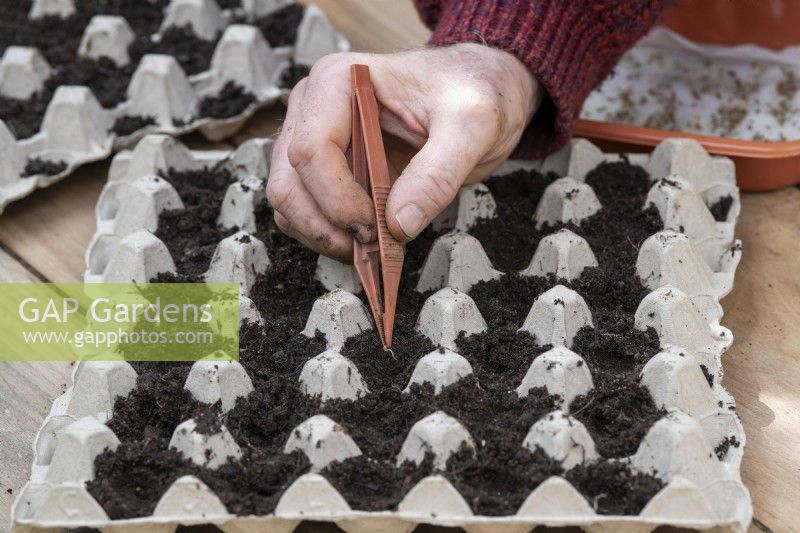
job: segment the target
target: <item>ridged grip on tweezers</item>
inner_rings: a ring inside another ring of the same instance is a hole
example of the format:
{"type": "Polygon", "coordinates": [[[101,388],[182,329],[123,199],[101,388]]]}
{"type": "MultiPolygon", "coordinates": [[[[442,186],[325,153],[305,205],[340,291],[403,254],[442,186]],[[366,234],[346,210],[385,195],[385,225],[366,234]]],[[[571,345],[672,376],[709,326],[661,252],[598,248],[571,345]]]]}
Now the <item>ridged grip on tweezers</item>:
{"type": "Polygon", "coordinates": [[[363,245],[354,238],[354,261],[369,301],[381,340],[386,348],[391,346],[397,298],[404,257],[404,246],[393,238],[387,227],[385,209],[392,182],[388,169],[379,122],[379,111],[368,69],[366,65],[351,65],[351,75],[353,91],[352,106],[353,111],[352,158],[354,179],[361,184],[372,198],[378,227],[378,238],[377,247],[373,244],[363,245]]]}

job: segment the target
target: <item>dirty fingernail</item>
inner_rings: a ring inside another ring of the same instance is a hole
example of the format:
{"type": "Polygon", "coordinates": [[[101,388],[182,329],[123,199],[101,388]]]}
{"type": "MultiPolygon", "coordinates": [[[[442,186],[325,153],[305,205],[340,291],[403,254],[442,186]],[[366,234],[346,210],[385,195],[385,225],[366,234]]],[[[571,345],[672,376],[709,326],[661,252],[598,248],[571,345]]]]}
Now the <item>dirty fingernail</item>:
{"type": "Polygon", "coordinates": [[[420,208],[413,204],[407,204],[399,210],[395,217],[404,234],[411,239],[416,237],[421,232],[424,227],[425,221],[425,216],[420,208]]]}

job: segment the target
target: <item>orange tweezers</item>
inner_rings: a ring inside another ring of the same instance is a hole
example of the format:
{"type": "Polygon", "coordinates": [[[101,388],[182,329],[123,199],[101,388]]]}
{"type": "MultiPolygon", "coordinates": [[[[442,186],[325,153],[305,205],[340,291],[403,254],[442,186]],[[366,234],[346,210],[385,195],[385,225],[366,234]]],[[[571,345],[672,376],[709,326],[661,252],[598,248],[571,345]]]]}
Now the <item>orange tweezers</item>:
{"type": "Polygon", "coordinates": [[[368,299],[378,333],[384,348],[391,348],[398,293],[404,258],[404,246],[392,237],[387,227],[385,209],[392,182],[389,173],[379,121],[379,109],[367,65],[354,64],[350,67],[353,92],[352,101],[352,167],[354,179],[365,189],[372,200],[375,211],[378,233],[378,242],[363,244],[354,238],[354,264],[368,299]]]}

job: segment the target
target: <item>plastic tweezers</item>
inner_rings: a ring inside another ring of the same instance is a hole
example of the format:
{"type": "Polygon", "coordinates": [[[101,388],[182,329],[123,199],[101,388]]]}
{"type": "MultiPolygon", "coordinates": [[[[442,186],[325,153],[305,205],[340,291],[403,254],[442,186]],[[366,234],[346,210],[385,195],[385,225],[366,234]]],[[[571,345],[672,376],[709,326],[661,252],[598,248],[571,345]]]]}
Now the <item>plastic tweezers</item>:
{"type": "Polygon", "coordinates": [[[377,242],[363,244],[354,238],[354,264],[368,299],[378,333],[384,348],[391,348],[399,286],[404,259],[404,246],[393,238],[388,230],[385,211],[388,195],[392,186],[379,121],[379,109],[367,65],[353,64],[351,68],[352,94],[352,167],[354,179],[366,190],[374,205],[378,234],[377,242]]]}

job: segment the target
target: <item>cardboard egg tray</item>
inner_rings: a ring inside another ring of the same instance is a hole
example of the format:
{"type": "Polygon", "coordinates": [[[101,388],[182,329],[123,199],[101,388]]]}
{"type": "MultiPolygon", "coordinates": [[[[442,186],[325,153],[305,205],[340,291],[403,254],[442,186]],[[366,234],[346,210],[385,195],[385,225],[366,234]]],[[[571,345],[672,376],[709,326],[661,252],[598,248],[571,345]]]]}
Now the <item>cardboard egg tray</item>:
{"type": "MultiPolygon", "coordinates": [[[[751,498],[739,475],[745,437],[731,397],[717,378],[710,388],[700,364],[721,379],[721,355],[732,342],[732,333],[721,325],[720,299],[730,291],[742,249],[733,232],[740,205],[733,164],[725,158],[712,158],[694,141],[669,139],[649,154],[630,154],[629,161],[646,169],[653,182],[646,201],[656,206],[665,227],[641,244],[635,269],[649,292],[635,312],[636,329],[655,328],[662,348],[644,367],[641,381],[665,415],[652,426],[633,455],[622,459],[636,471],[655,475],[666,484],[636,516],[602,516],[564,477],[552,476],[532,491],[513,516],[478,516],[444,475],[426,476],[407,493],[394,511],[368,512],[353,510],[342,495],[319,473],[327,464],[362,454],[359,446],[335,420],[319,413],[287,433],[284,452],[302,451],[313,466],[284,491],[272,515],[236,517],[198,477],[182,476],[161,496],[152,516],[112,521],[83,485],[94,476],[94,459],[105,448],[115,449],[120,441],[104,423],[111,416],[115,397],[126,395],[136,387],[136,371],[126,362],[81,362],[76,366],[71,387],[56,400],[34,443],[35,457],[30,481],[16,499],[11,515],[16,529],[91,526],[107,531],[174,531],[178,525],[213,523],[226,532],[291,531],[303,520],[331,521],[347,531],[410,531],[419,523],[462,527],[469,531],[530,531],[535,525],[579,526],[592,531],[650,531],[661,525],[744,532],[752,516],[751,498]],[[716,222],[706,205],[728,194],[734,199],[726,221],[716,222]],[[742,444],[718,459],[713,445],[730,434],[742,444]]],[[[229,187],[218,221],[243,230],[219,243],[205,279],[237,281],[242,287],[242,319],[259,322],[258,312],[247,298],[255,274],[270,268],[265,245],[253,237],[242,238],[252,227],[249,209],[266,176],[270,141],[251,141],[233,152],[192,152],[167,136],[147,136],[134,150],[118,153],[97,209],[98,232],[88,251],[86,281],[143,281],[176,267],[165,245],[152,234],[160,211],[180,207],[180,199],[170,184],[154,175],[167,168],[190,169],[213,163],[228,165],[242,181],[229,187]]],[[[496,205],[485,184],[463,187],[454,203],[434,223],[444,234],[435,241],[420,272],[417,291],[434,290],[420,312],[416,329],[441,348],[429,354],[420,354],[409,383],[431,383],[436,393],[473,372],[454,341],[460,332],[478,333],[488,326],[468,292],[476,282],[501,277],[469,230],[478,218],[494,216],[496,205]]],[[[587,428],[569,413],[570,400],[593,389],[592,374],[580,355],[570,349],[577,330],[592,323],[592,312],[580,294],[558,283],[531,302],[530,312],[518,321],[540,344],[554,347],[535,358],[517,391],[521,396],[537,385],[562,398],[559,408],[535,422],[520,446],[541,450],[568,470],[599,457],[587,428]]],[[[369,312],[355,294],[361,289],[351,267],[320,257],[316,276],[330,292],[315,301],[303,334],[324,333],[328,349],[307,361],[300,375],[300,390],[323,399],[355,399],[370,393],[356,365],[339,352],[346,339],[372,327],[369,312]]],[[[619,160],[620,154],[605,154],[586,141],[578,140],[541,162],[507,162],[499,173],[534,168],[564,176],[547,187],[531,224],[579,222],[602,208],[584,176],[601,162],[619,160]]],[[[398,461],[420,462],[431,453],[434,467],[442,467],[456,450],[478,446],[463,423],[440,410],[416,421],[398,452],[398,461]]],[[[587,241],[566,228],[542,239],[524,274],[574,279],[597,261],[587,241]]],[[[220,402],[224,412],[254,389],[249,376],[240,363],[200,361],[193,365],[184,386],[200,403],[220,402]]],[[[169,445],[197,464],[212,469],[243,452],[223,424],[215,434],[202,434],[190,418],[177,425],[169,445]]]]}
{"type": "MultiPolygon", "coordinates": [[[[148,54],[140,61],[129,83],[126,100],[112,109],[103,109],[88,87],[62,86],[57,89],[45,112],[40,131],[28,139],[17,140],[0,119],[0,212],[9,203],[28,195],[37,187],[45,187],[67,176],[84,163],[105,159],[116,149],[132,145],[146,133],[161,132],[178,135],[197,130],[211,140],[219,140],[232,134],[258,109],[274,102],[287,91],[278,86],[282,74],[291,62],[308,67],[323,54],[350,49],[347,40],[335,31],[322,11],[313,4],[305,8],[294,46],[271,49],[258,27],[242,24],[231,24],[235,12],[220,9],[214,0],[170,0],[160,30],[188,25],[198,37],[211,40],[222,32],[213,54],[209,70],[188,77],[172,55],[148,54]],[[254,101],[237,115],[221,119],[196,117],[199,102],[206,96],[216,96],[230,80],[254,95],[254,101]],[[109,131],[116,119],[124,116],[154,116],[155,123],[123,137],[109,131]],[[67,163],[65,169],[53,175],[23,176],[26,163],[31,158],[67,163]]],[[[36,48],[10,46],[0,60],[0,95],[25,100],[42,88],[53,70],[36,48]]],[[[119,67],[129,64],[128,47],[136,37],[123,17],[96,14],[84,30],[78,56],[91,58],[110,57],[119,67]]],[[[29,17],[36,18],[50,15],[66,17],[75,11],[74,0],[34,0],[29,17]]],[[[265,16],[292,3],[287,0],[244,0],[241,7],[247,20],[265,16]]]]}

